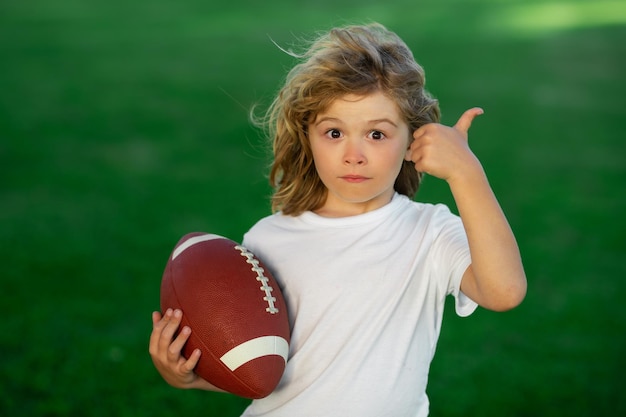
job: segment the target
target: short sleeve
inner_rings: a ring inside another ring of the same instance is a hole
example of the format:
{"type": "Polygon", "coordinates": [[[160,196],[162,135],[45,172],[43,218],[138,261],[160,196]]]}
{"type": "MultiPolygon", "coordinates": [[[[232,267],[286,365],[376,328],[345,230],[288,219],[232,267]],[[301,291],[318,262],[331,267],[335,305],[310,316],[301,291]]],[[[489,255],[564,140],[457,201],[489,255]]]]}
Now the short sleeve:
{"type": "Polygon", "coordinates": [[[439,218],[437,222],[440,226],[439,232],[433,243],[432,253],[437,264],[437,273],[440,280],[439,283],[441,291],[445,291],[446,295],[453,295],[455,299],[455,310],[457,314],[462,317],[468,316],[474,312],[477,307],[476,303],[463,293],[460,290],[462,278],[466,270],[471,264],[471,257],[467,237],[460,217],[453,214],[444,206],[445,209],[440,210],[438,214],[439,218]]]}

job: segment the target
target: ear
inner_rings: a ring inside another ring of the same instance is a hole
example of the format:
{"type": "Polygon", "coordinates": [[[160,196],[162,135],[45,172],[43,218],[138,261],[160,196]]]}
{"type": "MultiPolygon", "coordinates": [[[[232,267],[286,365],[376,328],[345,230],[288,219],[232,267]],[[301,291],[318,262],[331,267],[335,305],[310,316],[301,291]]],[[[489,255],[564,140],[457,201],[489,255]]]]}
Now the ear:
{"type": "Polygon", "coordinates": [[[411,146],[414,140],[413,136],[411,135],[409,135],[408,145],[406,150],[405,153],[404,160],[407,161],[411,161],[412,159],[412,153],[411,146]]]}

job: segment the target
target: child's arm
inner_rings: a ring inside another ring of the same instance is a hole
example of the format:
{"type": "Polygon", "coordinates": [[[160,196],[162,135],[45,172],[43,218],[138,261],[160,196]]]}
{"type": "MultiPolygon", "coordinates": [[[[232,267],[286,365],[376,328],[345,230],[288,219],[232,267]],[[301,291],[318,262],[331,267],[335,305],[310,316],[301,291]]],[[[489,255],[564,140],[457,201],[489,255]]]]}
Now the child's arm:
{"type": "Polygon", "coordinates": [[[155,366],[165,381],[176,388],[191,389],[191,388],[222,392],[224,391],[214,386],[196,374],[193,370],[200,359],[201,353],[199,349],[193,352],[189,359],[185,359],[181,354],[181,350],[191,334],[189,327],[184,327],[178,336],[174,338],[175,333],[179,326],[182,319],[182,312],[179,310],[173,311],[169,308],[163,316],[158,312],[152,312],[153,331],[150,338],[149,351],[155,366]]]}
{"type": "Polygon", "coordinates": [[[498,311],[508,310],[520,304],[526,293],[527,283],[516,241],[506,218],[490,186],[480,163],[469,148],[467,132],[474,117],[483,113],[482,109],[474,108],[464,113],[453,128],[437,124],[424,125],[413,133],[414,140],[409,149],[406,159],[414,162],[417,170],[438,177],[447,181],[452,192],[469,241],[472,263],[463,276],[461,290],[470,298],[485,308],[498,311]]]}

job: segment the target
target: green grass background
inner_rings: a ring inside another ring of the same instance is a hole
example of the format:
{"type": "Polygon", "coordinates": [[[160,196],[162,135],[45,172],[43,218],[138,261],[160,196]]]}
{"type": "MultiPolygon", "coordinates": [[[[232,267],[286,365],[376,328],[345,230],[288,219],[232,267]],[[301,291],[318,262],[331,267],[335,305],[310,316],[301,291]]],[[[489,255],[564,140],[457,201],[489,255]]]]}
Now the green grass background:
{"type": "MultiPolygon", "coordinates": [[[[267,2],[186,0],[1,1],[0,5],[0,309],[0,416],[238,416],[248,401],[221,394],[176,390],[166,385],[153,368],[147,350],[151,311],[158,308],[160,277],[168,255],[178,238],[189,231],[207,231],[238,239],[257,219],[269,213],[266,167],[269,161],[261,135],[248,122],[247,111],[254,103],[267,104],[293,62],[273,45],[271,39],[286,47],[314,32],[345,23],[379,21],[402,35],[426,70],[429,89],[440,99],[445,123],[453,123],[465,109],[478,104],[486,110],[470,130],[471,145],[484,166],[518,237],[529,281],[529,296],[517,310],[502,314],[480,310],[469,319],[459,319],[448,309],[429,383],[432,416],[612,416],[625,414],[626,312],[622,305],[626,288],[626,144],[626,4],[621,1],[460,0],[267,2]]],[[[428,177],[417,199],[453,204],[444,183],[428,177]]]]}

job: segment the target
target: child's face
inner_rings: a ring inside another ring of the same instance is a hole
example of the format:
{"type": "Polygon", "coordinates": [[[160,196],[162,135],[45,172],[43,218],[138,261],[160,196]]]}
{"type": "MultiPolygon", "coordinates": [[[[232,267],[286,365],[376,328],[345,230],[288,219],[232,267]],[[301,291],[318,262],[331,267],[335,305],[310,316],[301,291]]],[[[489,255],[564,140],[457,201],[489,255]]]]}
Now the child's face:
{"type": "Polygon", "coordinates": [[[327,199],[322,207],[316,211],[320,216],[339,217],[361,214],[382,207],[390,201],[394,192],[394,183],[399,173],[410,142],[411,133],[394,101],[379,92],[364,96],[347,95],[335,100],[326,110],[318,115],[308,128],[309,138],[317,173],[328,190],[327,199]]]}

